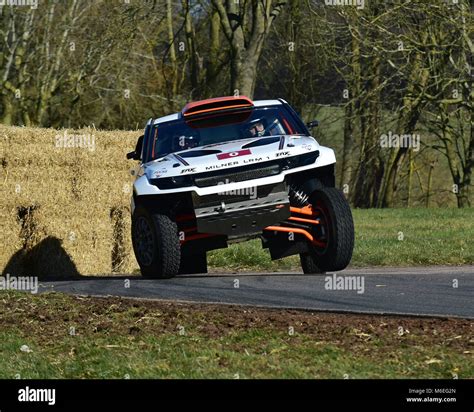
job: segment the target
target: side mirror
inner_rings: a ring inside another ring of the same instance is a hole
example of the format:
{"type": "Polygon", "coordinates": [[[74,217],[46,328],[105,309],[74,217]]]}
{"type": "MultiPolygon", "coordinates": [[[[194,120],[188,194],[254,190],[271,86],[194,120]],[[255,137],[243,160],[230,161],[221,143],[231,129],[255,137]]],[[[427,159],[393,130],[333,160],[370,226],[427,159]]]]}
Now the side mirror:
{"type": "Polygon", "coordinates": [[[128,153],[127,152],[126,158],[130,160],[130,159],[135,160],[139,160],[139,157],[135,151],[133,151],[128,153]]]}
{"type": "Polygon", "coordinates": [[[313,129],[313,128],[318,126],[319,125],[319,121],[315,120],[312,121],[307,123],[306,126],[309,129],[313,129]]]}
{"type": "Polygon", "coordinates": [[[142,151],[143,143],[144,136],[142,134],[137,140],[137,142],[135,150],[131,152],[127,153],[126,157],[127,159],[140,160],[142,151]]]}

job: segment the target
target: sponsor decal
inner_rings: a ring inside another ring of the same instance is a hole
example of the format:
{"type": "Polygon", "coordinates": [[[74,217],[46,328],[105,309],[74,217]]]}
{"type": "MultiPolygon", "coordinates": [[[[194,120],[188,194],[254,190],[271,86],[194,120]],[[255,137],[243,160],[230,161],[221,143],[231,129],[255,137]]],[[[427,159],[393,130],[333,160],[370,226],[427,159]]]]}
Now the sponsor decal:
{"type": "Polygon", "coordinates": [[[234,166],[243,166],[243,165],[259,163],[265,161],[269,161],[279,157],[285,157],[290,156],[291,153],[288,151],[285,152],[268,155],[256,157],[242,159],[239,161],[237,160],[230,162],[214,164],[205,166],[205,171],[220,169],[234,166]]]}
{"type": "Polygon", "coordinates": [[[217,157],[220,160],[228,159],[236,157],[250,155],[251,153],[250,149],[243,149],[245,150],[240,150],[226,153],[218,154],[217,157]]]}
{"type": "Polygon", "coordinates": [[[196,168],[194,167],[190,168],[188,168],[182,169],[181,174],[188,173],[192,173],[196,171],[196,168]]]}
{"type": "Polygon", "coordinates": [[[290,155],[290,151],[284,151],[282,152],[277,152],[275,155],[275,157],[285,157],[290,155]]]}
{"type": "Polygon", "coordinates": [[[206,166],[205,169],[206,171],[211,170],[213,170],[227,167],[240,165],[239,164],[239,162],[235,161],[233,162],[232,162],[221,164],[215,164],[206,166]]]}
{"type": "Polygon", "coordinates": [[[153,177],[157,178],[167,173],[167,169],[165,168],[163,169],[156,170],[153,174],[153,177]]]}
{"type": "MultiPolygon", "coordinates": [[[[244,159],[242,163],[244,164],[257,163],[264,161],[264,159],[263,157],[259,157],[257,158],[250,158],[244,159]]],[[[270,160],[271,159],[267,156],[266,155],[266,160],[270,160]]]]}

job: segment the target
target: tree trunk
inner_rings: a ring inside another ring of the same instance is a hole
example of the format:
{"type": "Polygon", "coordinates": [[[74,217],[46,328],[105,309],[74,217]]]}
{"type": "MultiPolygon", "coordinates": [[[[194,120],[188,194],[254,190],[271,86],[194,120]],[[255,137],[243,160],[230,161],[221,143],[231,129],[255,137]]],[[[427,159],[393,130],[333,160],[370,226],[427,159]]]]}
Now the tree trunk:
{"type": "MultiPolygon", "coordinates": [[[[361,80],[360,41],[359,36],[352,36],[351,44],[352,54],[350,66],[352,75],[349,84],[349,101],[346,105],[345,110],[344,133],[343,144],[343,150],[340,180],[340,187],[346,184],[349,186],[351,200],[355,194],[351,189],[353,178],[353,156],[355,125],[354,117],[357,111],[356,101],[360,101],[361,80]]],[[[349,24],[353,25],[357,25],[357,20],[352,18],[349,24]]]]}
{"type": "Polygon", "coordinates": [[[169,96],[170,111],[174,111],[174,99],[176,98],[178,86],[178,70],[176,53],[175,42],[173,27],[172,2],[172,0],[167,0],[166,5],[166,9],[167,15],[166,19],[167,27],[167,31],[169,47],[169,56],[171,68],[171,84],[169,96]]]}
{"type": "Polygon", "coordinates": [[[214,7],[210,19],[210,43],[209,56],[206,68],[206,95],[210,97],[215,89],[216,79],[218,74],[219,58],[221,45],[220,38],[220,19],[217,11],[214,7]]]}
{"type": "Polygon", "coordinates": [[[194,40],[195,36],[193,24],[189,6],[189,0],[183,0],[182,2],[185,15],[185,30],[187,45],[187,49],[190,60],[191,84],[191,97],[193,100],[198,93],[200,73],[197,53],[194,40]]]}
{"type": "Polygon", "coordinates": [[[470,118],[470,127],[469,144],[465,156],[465,161],[462,172],[463,172],[462,178],[459,183],[459,190],[457,196],[457,203],[459,208],[467,207],[471,207],[471,200],[470,195],[471,187],[472,169],[474,166],[474,111],[471,111],[470,118]]]}
{"type": "Polygon", "coordinates": [[[2,97],[2,103],[3,111],[1,121],[1,123],[8,126],[12,125],[13,113],[13,106],[10,100],[7,95],[4,94],[2,97]]]}
{"type": "Polygon", "coordinates": [[[368,84],[366,92],[368,96],[368,102],[364,103],[359,114],[361,119],[361,130],[362,148],[360,162],[355,186],[354,201],[354,207],[369,208],[376,206],[377,200],[377,196],[380,184],[382,168],[379,159],[379,138],[380,102],[380,77],[381,63],[380,56],[373,56],[370,65],[369,74],[370,72],[372,77],[368,84]]]}
{"type": "MultiPolygon", "coordinates": [[[[415,129],[424,105],[423,92],[429,79],[429,70],[423,67],[423,58],[421,53],[417,52],[414,59],[414,63],[408,77],[408,83],[403,101],[396,132],[398,134],[411,134],[415,129]],[[416,91],[420,90],[417,96],[416,91]]],[[[378,207],[393,207],[394,197],[400,164],[407,152],[407,148],[391,148],[392,151],[386,163],[386,167],[384,175],[382,178],[381,190],[379,196],[378,207]]],[[[426,43],[427,37],[427,33],[423,33],[421,43],[426,43]]]]}
{"type": "Polygon", "coordinates": [[[273,20],[279,15],[288,0],[279,0],[275,6],[272,0],[261,1],[255,0],[241,3],[231,0],[225,3],[221,0],[211,0],[214,6],[218,12],[222,28],[230,46],[230,91],[231,95],[245,95],[249,98],[253,98],[257,73],[257,67],[263,45],[268,35],[273,20]]]}
{"type": "Polygon", "coordinates": [[[231,76],[231,82],[230,95],[242,95],[253,98],[257,73],[258,57],[255,55],[249,56],[247,52],[243,51],[238,51],[236,56],[232,61],[231,65],[232,69],[231,76]]]}

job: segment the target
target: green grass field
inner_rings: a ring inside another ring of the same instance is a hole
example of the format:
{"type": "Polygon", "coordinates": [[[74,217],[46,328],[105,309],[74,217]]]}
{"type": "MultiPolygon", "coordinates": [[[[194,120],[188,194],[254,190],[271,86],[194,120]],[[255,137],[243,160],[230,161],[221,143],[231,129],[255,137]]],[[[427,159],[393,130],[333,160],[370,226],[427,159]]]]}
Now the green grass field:
{"type": "Polygon", "coordinates": [[[385,316],[328,314],[252,308],[128,300],[116,298],[84,298],[52,293],[35,296],[13,292],[0,292],[0,378],[289,378],[472,378],[474,373],[472,321],[460,319],[423,319],[385,316]]]}
{"type": "MultiPolygon", "coordinates": [[[[351,265],[356,267],[373,266],[452,265],[474,264],[474,208],[460,209],[450,208],[410,209],[359,209],[353,210],[356,238],[354,254],[351,265]]],[[[300,270],[299,258],[295,256],[272,262],[268,252],[262,248],[259,239],[233,245],[226,249],[214,251],[209,254],[209,262],[212,267],[235,270],[300,270]]]]}

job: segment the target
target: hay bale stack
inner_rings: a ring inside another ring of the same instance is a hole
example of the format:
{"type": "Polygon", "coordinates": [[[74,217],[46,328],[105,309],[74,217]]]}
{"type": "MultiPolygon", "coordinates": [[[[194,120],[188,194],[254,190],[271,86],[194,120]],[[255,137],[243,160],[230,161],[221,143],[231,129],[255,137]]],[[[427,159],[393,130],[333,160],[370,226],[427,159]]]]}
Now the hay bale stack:
{"type": "Polygon", "coordinates": [[[0,267],[4,273],[8,271],[33,276],[59,276],[65,274],[98,274],[119,271],[123,273],[130,272],[138,267],[131,249],[129,208],[132,182],[131,170],[136,168],[136,163],[125,159],[125,154],[133,149],[140,131],[98,131],[93,129],[65,130],[0,126],[0,165],[2,174],[0,188],[0,230],[1,236],[0,267]]]}

